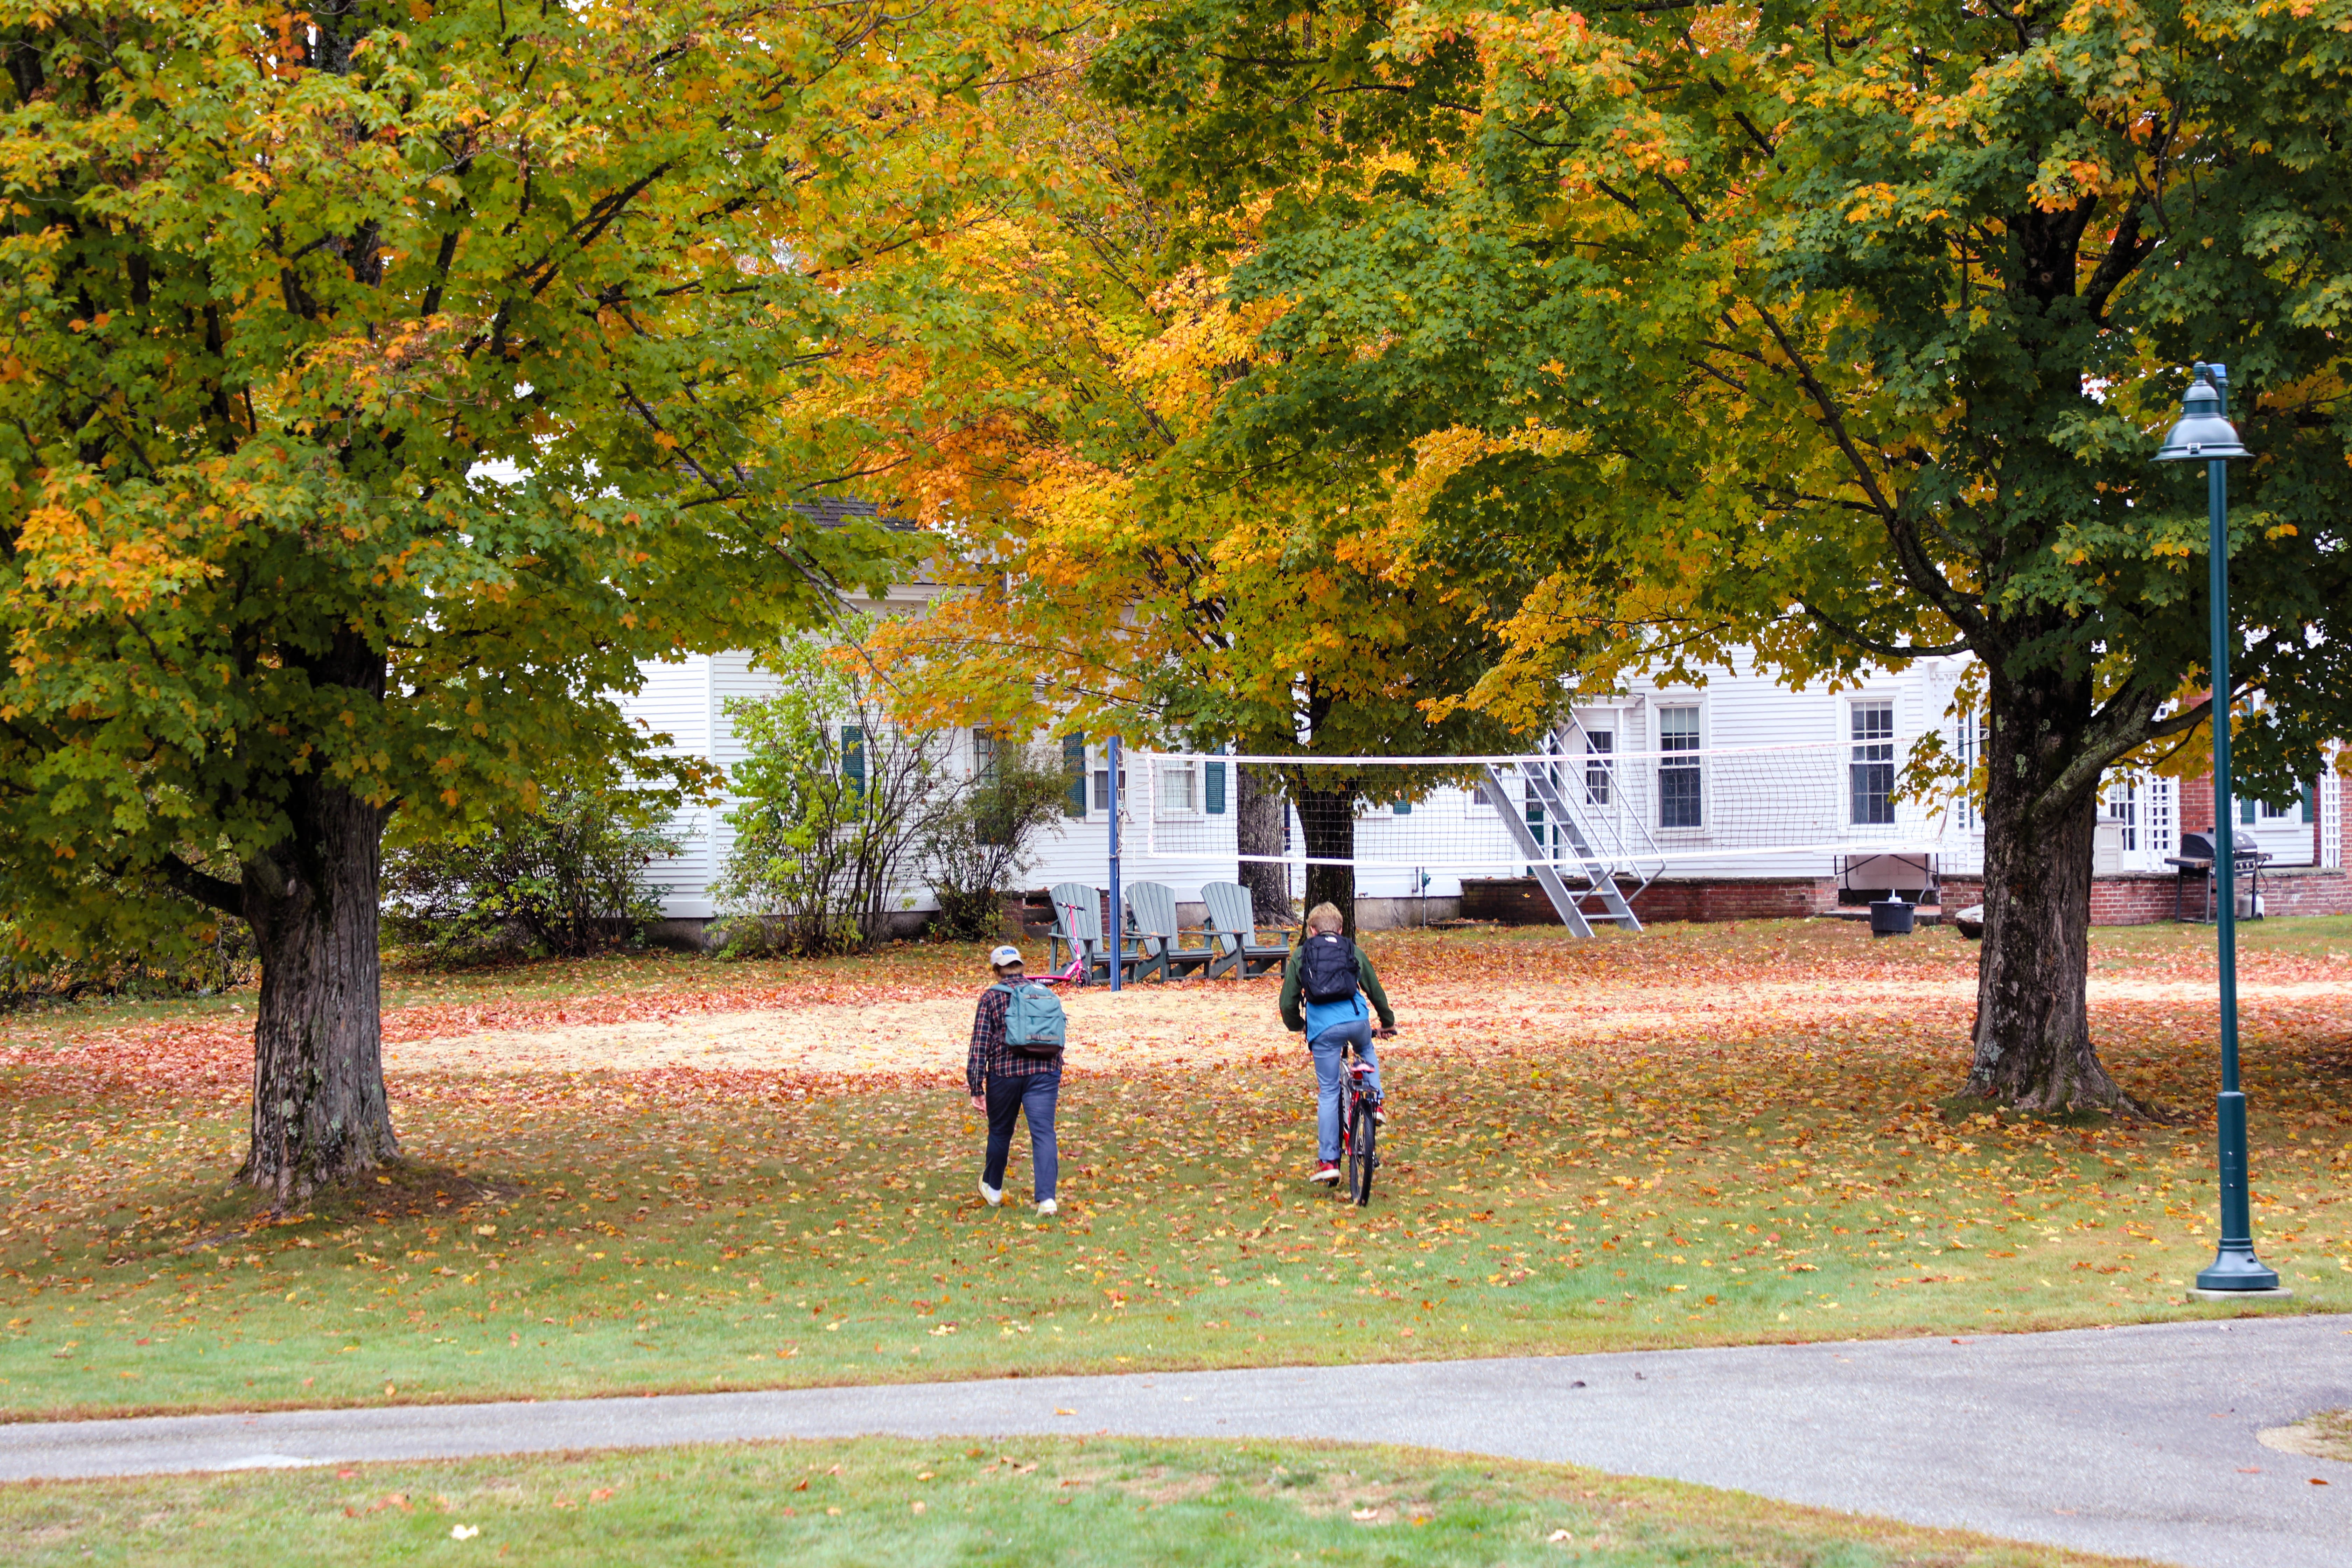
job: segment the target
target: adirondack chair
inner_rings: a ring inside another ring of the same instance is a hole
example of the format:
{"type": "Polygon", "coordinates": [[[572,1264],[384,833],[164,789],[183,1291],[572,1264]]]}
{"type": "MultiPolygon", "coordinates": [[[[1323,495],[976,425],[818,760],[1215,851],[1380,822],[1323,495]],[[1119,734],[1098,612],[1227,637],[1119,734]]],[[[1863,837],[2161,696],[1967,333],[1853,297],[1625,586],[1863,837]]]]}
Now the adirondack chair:
{"type": "MultiPolygon", "coordinates": [[[[1102,931],[1102,893],[1085,883],[1067,882],[1053,886],[1054,922],[1048,935],[1050,969],[1059,973],[1068,962],[1063,953],[1083,954],[1086,961],[1080,971],[1081,984],[1109,979],[1112,958],[1102,931]]],[[[1118,960],[1131,973],[1139,956],[1132,943],[1121,942],[1118,960]]]]}
{"type": "Polygon", "coordinates": [[[1067,881],[1052,887],[1053,918],[1048,935],[1048,970],[1058,974],[1082,953],[1087,961],[1078,972],[1081,984],[1093,981],[1097,962],[1101,962],[1103,946],[1097,890],[1086,884],[1067,881]]]}
{"type": "Polygon", "coordinates": [[[1177,978],[1181,973],[1208,964],[1214,954],[1209,947],[1187,947],[1181,944],[1174,893],[1171,888],[1155,882],[1138,882],[1125,888],[1128,929],[1139,955],[1135,978],[1156,973],[1163,981],[1177,978]]]}
{"type": "Polygon", "coordinates": [[[1290,947],[1258,944],[1252,894],[1238,883],[1207,883],[1202,889],[1207,914],[1207,931],[1213,954],[1207,973],[1213,978],[1238,968],[1244,978],[1279,969],[1287,960],[1290,947]]]}

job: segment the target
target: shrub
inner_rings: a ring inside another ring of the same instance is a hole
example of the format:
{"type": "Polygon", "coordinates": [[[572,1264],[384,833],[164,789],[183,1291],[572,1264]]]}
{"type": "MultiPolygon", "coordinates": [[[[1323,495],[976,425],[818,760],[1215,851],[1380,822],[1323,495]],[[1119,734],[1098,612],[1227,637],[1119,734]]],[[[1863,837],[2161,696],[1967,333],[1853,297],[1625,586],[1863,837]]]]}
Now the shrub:
{"type": "Polygon", "coordinates": [[[896,724],[857,647],[866,628],[858,621],[840,643],[796,638],[761,657],[781,686],[769,699],[730,700],[725,710],[749,755],[731,770],[730,785],[740,802],[726,817],[737,836],[711,892],[728,923],[724,952],[733,955],[772,948],[811,956],[871,947],[882,935],[887,912],[914,902],[906,879],[950,803],[942,793],[948,742],[942,734],[896,724]]]}
{"type": "Polygon", "coordinates": [[[974,779],[936,819],[924,846],[923,866],[940,907],[939,930],[943,936],[984,941],[996,935],[1000,926],[999,899],[1019,886],[1034,862],[1032,849],[1041,833],[1061,821],[1069,784],[1060,756],[1025,746],[1000,750],[978,767],[974,779]]]}
{"type": "Polygon", "coordinates": [[[661,889],[647,879],[652,862],[676,853],[679,846],[662,828],[674,801],[662,793],[597,784],[545,791],[539,810],[499,817],[467,837],[396,847],[386,855],[383,879],[385,921],[395,940],[422,947],[436,959],[465,961],[508,950],[573,957],[642,942],[646,924],[658,917],[661,889]]]}
{"type": "Polygon", "coordinates": [[[210,994],[254,983],[258,975],[257,958],[245,923],[191,907],[178,940],[161,941],[138,949],[105,948],[84,953],[68,953],[33,946],[14,921],[0,916],[0,1012],[90,996],[156,997],[210,994]]]}

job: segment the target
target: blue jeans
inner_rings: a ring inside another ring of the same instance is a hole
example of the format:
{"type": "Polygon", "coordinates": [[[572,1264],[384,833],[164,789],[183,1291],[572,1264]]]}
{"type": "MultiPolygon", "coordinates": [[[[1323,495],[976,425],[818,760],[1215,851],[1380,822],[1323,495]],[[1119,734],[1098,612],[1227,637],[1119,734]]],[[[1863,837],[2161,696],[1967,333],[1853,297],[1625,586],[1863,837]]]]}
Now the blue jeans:
{"type": "Polygon", "coordinates": [[[1057,1070],[1005,1080],[991,1079],[986,1086],[988,1128],[983,1181],[991,1189],[1003,1189],[1015,1119],[1025,1114],[1030,1138],[1034,1201],[1043,1202],[1056,1196],[1058,1164],[1055,1116],[1061,1073],[1057,1070]]]}
{"type": "Polygon", "coordinates": [[[1318,1082],[1318,1161],[1337,1162],[1339,1152],[1341,1096],[1345,1068],[1342,1055],[1350,1045],[1371,1069],[1370,1087],[1376,1100],[1381,1090],[1370,1016],[1330,1026],[1308,1043],[1318,1082]]]}

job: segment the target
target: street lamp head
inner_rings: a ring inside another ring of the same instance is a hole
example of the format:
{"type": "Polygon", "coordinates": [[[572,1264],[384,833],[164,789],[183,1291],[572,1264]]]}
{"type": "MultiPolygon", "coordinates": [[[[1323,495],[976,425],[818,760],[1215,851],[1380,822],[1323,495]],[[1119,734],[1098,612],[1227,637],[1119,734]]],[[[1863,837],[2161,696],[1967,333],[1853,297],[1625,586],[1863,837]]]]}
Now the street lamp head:
{"type": "Polygon", "coordinates": [[[2167,437],[2156,458],[2159,461],[2203,461],[2247,457],[2251,455],[2242,445],[2233,426],[2223,415],[2221,395],[2211,379],[2210,368],[2201,363],[2197,367],[2196,377],[2183,398],[2181,416],[2167,437]]]}

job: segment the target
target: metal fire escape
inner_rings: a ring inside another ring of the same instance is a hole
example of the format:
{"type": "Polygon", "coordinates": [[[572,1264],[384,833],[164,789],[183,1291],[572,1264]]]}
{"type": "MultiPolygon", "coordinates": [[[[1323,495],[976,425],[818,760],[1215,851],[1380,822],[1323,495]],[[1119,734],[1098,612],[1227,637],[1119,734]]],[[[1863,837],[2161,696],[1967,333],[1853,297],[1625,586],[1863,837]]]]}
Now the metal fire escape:
{"type": "Polygon", "coordinates": [[[1571,717],[1548,738],[1545,756],[1519,765],[1525,801],[1514,800],[1501,767],[1488,764],[1479,792],[1505,823],[1536,878],[1572,936],[1591,937],[1594,922],[1612,922],[1632,932],[1643,929],[1630,904],[1664,867],[1639,810],[1629,810],[1624,781],[1615,774],[1613,754],[1592,751],[1582,725],[1571,717]],[[1601,757],[1606,785],[1596,790],[1587,771],[1601,757]],[[1563,868],[1580,878],[1583,886],[1573,889],[1560,873],[1563,868]]]}

